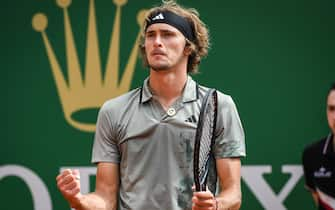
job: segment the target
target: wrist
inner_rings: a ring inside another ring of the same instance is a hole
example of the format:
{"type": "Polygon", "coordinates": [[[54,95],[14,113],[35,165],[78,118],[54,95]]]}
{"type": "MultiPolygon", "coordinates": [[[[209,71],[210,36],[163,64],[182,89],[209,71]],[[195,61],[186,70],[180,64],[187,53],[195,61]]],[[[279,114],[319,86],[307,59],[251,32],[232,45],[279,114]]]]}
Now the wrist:
{"type": "Polygon", "coordinates": [[[70,205],[72,209],[80,209],[82,205],[82,202],[83,198],[82,194],[79,193],[71,199],[68,200],[70,205]]]}
{"type": "Polygon", "coordinates": [[[215,197],[214,196],[215,204],[215,210],[219,210],[218,204],[219,206],[217,198],[215,197]]]}

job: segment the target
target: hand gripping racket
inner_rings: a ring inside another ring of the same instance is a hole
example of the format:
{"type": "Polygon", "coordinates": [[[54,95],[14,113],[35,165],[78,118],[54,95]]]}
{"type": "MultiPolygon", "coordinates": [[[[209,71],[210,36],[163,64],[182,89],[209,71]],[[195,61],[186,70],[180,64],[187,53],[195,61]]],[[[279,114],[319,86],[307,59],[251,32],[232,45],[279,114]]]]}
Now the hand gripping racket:
{"type": "Polygon", "coordinates": [[[214,133],[216,124],[217,112],[217,93],[215,89],[209,89],[204,98],[201,108],[196,132],[194,148],[194,160],[193,164],[194,164],[193,168],[195,187],[196,191],[206,191],[206,185],[209,167],[209,160],[211,155],[212,149],[214,142],[214,133]]]}

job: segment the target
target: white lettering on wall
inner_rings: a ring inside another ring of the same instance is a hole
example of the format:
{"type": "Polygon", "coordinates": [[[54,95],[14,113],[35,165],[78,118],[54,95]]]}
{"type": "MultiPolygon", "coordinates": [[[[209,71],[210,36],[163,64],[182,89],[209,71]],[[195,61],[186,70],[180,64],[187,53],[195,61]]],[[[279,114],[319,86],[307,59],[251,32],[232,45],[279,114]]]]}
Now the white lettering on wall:
{"type": "Polygon", "coordinates": [[[263,176],[264,174],[268,174],[272,172],[272,167],[268,165],[263,166],[242,166],[242,178],[253,193],[260,202],[265,209],[280,210],[286,210],[287,208],[282,204],[302,176],[303,172],[301,165],[282,165],[282,173],[287,173],[291,174],[291,177],[281,190],[278,195],[276,195],[269,184],[265,180],[263,176]]]}
{"type": "Polygon", "coordinates": [[[15,165],[3,165],[5,166],[0,166],[0,182],[3,178],[12,176],[17,177],[21,179],[26,183],[28,187],[31,192],[33,203],[34,209],[37,210],[52,210],[52,203],[50,197],[49,192],[46,186],[43,181],[39,178],[39,176],[29,169],[23,166],[15,165]]]}

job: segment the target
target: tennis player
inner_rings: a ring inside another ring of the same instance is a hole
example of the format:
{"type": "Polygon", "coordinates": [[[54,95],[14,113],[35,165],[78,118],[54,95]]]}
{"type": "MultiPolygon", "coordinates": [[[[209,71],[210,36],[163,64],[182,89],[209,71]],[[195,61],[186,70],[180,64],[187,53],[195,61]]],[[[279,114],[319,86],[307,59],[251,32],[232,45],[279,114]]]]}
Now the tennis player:
{"type": "MultiPolygon", "coordinates": [[[[219,186],[200,192],[194,192],[193,165],[193,155],[194,141],[201,105],[208,88],[198,84],[191,78],[190,73],[196,73],[201,59],[208,54],[209,42],[208,28],[199,18],[199,14],[195,9],[182,7],[173,1],[164,1],[160,6],[152,8],[147,14],[143,30],[143,38],[140,47],[144,63],[149,69],[149,76],[144,81],[142,86],[127,93],[104,103],[99,112],[93,148],[92,162],[97,164],[96,187],[95,191],[89,194],[80,194],[79,171],[67,169],[56,177],[59,189],[72,208],[79,210],[93,209],[110,210],[208,210],[239,209],[241,204],[241,190],[240,183],[241,157],[245,156],[245,146],[244,133],[236,107],[231,97],[218,91],[218,113],[215,131],[215,141],[212,160],[209,171],[208,186],[219,186]]],[[[218,66],[216,75],[222,75],[222,69],[218,66]]]]}

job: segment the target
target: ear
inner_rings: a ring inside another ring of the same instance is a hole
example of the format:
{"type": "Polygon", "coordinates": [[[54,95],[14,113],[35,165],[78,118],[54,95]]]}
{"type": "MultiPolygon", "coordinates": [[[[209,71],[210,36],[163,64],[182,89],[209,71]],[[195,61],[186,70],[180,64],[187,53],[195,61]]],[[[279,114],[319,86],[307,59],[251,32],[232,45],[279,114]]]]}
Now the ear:
{"type": "Polygon", "coordinates": [[[146,56],[146,50],[144,44],[140,44],[139,49],[140,51],[142,56],[146,56]]]}
{"type": "Polygon", "coordinates": [[[191,46],[188,44],[186,44],[184,50],[184,55],[188,56],[191,55],[192,51],[191,46]]]}

